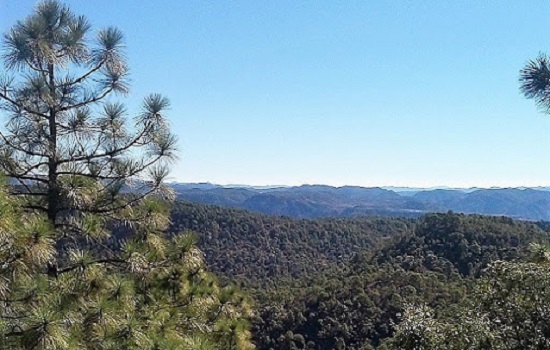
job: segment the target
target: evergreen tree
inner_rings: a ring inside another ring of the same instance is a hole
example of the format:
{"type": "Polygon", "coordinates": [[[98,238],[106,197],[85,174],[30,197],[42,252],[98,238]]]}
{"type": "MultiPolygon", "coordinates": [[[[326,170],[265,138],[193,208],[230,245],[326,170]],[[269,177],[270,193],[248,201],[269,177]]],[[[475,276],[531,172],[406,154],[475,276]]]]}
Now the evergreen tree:
{"type": "Polygon", "coordinates": [[[83,227],[101,227],[100,223],[107,218],[112,218],[139,221],[140,217],[125,215],[150,195],[170,195],[161,183],[168,173],[168,163],[175,159],[176,137],[170,133],[164,111],[170,105],[167,99],[155,93],[144,99],[143,110],[132,119],[127,119],[125,106],[110,95],[128,93],[128,70],[124,52],[123,34],[113,27],[98,31],[95,41],[87,40],[91,27],[85,17],[74,15],[69,8],[53,0],[48,0],[39,4],[33,14],[15,25],[4,37],[4,55],[5,71],[1,76],[0,96],[1,106],[7,118],[4,131],[0,135],[0,169],[16,183],[13,194],[25,197],[25,208],[45,213],[53,226],[75,234],[91,235],[83,227]]]}
{"type": "Polygon", "coordinates": [[[168,225],[170,191],[163,186],[170,161],[174,160],[176,139],[170,132],[164,113],[169,101],[157,94],[145,98],[142,111],[133,120],[127,119],[124,105],[113,101],[111,95],[128,93],[127,66],[124,58],[122,33],[116,28],[101,29],[94,43],[87,38],[91,27],[85,17],[74,15],[69,8],[54,0],[39,3],[33,14],[16,24],[4,37],[4,68],[0,75],[0,107],[7,119],[4,130],[0,134],[0,168],[7,176],[11,185],[0,193],[0,349],[251,349],[246,321],[250,313],[246,298],[233,288],[221,288],[212,274],[206,272],[202,254],[196,247],[194,236],[188,232],[168,239],[163,233],[168,225]],[[128,233],[125,240],[115,244],[111,232],[112,228],[128,233]]]}

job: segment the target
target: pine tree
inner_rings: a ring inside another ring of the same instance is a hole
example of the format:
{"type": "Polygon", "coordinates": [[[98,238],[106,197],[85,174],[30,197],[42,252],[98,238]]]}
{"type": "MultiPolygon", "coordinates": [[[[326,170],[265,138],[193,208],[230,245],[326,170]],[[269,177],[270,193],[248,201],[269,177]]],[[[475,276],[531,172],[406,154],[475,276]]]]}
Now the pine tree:
{"type": "Polygon", "coordinates": [[[6,119],[5,129],[0,133],[0,169],[6,174],[9,184],[0,193],[0,349],[251,349],[246,321],[250,313],[246,298],[238,290],[220,287],[214,276],[206,271],[202,254],[196,247],[194,236],[187,232],[169,239],[163,233],[169,224],[169,200],[173,195],[163,184],[171,163],[176,157],[176,139],[171,133],[164,112],[169,105],[167,98],[154,94],[144,99],[143,109],[133,120],[127,118],[125,105],[114,101],[113,95],[127,94],[128,67],[125,61],[122,32],[115,28],[100,30],[94,42],[88,38],[91,27],[85,17],[74,15],[69,8],[54,0],[47,0],[38,4],[33,14],[16,24],[4,37],[4,68],[0,75],[0,109],[6,119]],[[113,229],[125,232],[125,239],[119,242],[110,234],[113,229]]]}
{"type": "Polygon", "coordinates": [[[131,220],[127,212],[150,195],[170,195],[161,183],[168,174],[168,163],[176,158],[176,138],[170,132],[164,113],[169,104],[167,99],[155,93],[144,99],[142,111],[131,120],[127,118],[126,107],[111,96],[128,92],[128,69],[124,53],[123,35],[117,28],[101,29],[93,43],[87,37],[91,27],[85,17],[74,15],[69,8],[53,0],[47,0],[38,5],[34,14],[17,23],[4,37],[6,71],[2,74],[0,90],[1,107],[7,118],[4,132],[0,133],[0,169],[17,184],[12,194],[26,197],[25,207],[30,210],[44,212],[55,227],[79,235],[92,233],[81,229],[87,226],[99,227],[98,223],[108,218],[131,220]],[[8,72],[19,73],[10,76],[8,72]]]}

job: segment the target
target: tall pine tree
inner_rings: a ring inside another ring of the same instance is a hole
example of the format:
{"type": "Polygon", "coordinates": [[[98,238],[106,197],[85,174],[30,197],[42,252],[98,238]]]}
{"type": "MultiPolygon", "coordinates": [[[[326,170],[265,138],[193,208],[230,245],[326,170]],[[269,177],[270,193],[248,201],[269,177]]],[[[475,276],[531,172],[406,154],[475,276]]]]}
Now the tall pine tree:
{"type": "Polygon", "coordinates": [[[0,74],[0,110],[7,123],[0,133],[0,170],[4,172],[9,183],[0,193],[0,349],[251,349],[246,321],[250,313],[245,297],[232,288],[220,288],[213,276],[205,270],[203,258],[190,233],[167,239],[163,233],[168,224],[169,205],[165,202],[173,196],[162,183],[175,156],[176,138],[171,134],[164,113],[169,104],[167,98],[154,94],[144,99],[142,111],[130,120],[123,104],[115,101],[113,95],[126,95],[128,70],[125,58],[122,32],[115,28],[101,29],[94,41],[89,38],[91,27],[85,17],[73,14],[69,8],[54,0],[40,2],[29,17],[17,23],[4,37],[4,67],[0,74]],[[115,245],[111,229],[124,230],[127,238],[115,245]]]}

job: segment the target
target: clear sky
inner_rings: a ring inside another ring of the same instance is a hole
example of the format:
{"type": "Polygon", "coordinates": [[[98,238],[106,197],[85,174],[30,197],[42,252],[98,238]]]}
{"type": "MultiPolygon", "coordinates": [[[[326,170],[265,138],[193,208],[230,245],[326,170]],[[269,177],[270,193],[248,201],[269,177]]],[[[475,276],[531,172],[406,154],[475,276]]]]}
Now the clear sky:
{"type": "MultiPolygon", "coordinates": [[[[433,1],[424,0],[334,1],[279,1],[258,0],[240,1],[148,0],[73,0],[65,2],[78,14],[85,14],[96,28],[115,25],[125,33],[132,76],[132,90],[127,99],[134,112],[142,96],[158,91],[171,99],[170,119],[180,140],[181,158],[173,172],[173,180],[184,182],[209,182],[225,184],[314,184],[380,186],[527,186],[550,185],[550,116],[539,112],[532,101],[525,100],[519,92],[519,70],[540,52],[550,52],[550,1],[509,0],[433,1]]],[[[4,31],[32,11],[35,0],[0,0],[0,31],[4,31]]]]}

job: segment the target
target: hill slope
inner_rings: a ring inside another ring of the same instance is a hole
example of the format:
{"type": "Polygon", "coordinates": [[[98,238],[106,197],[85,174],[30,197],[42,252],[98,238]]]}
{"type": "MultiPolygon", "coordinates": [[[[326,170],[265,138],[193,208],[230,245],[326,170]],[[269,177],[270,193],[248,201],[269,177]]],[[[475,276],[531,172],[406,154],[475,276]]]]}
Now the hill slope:
{"type": "Polygon", "coordinates": [[[171,231],[193,230],[199,234],[199,247],[205,253],[207,264],[221,275],[233,280],[258,282],[262,284],[271,283],[272,279],[283,277],[301,278],[345,262],[359,252],[378,245],[384,240],[411,230],[412,224],[410,220],[373,218],[299,220],[286,217],[278,217],[254,213],[243,210],[179,202],[173,210],[171,231]]]}
{"type": "Polygon", "coordinates": [[[510,260],[526,254],[526,247],[532,242],[548,242],[549,235],[530,223],[514,221],[506,218],[456,214],[435,214],[419,219],[413,232],[406,233],[387,243],[385,247],[364,252],[346,264],[299,283],[280,285],[270,293],[261,295],[260,316],[253,322],[255,338],[259,349],[295,349],[309,343],[309,349],[325,350],[341,348],[356,350],[382,346],[385,339],[393,335],[393,324],[399,323],[405,305],[410,303],[427,304],[433,307],[448,307],[461,302],[480,271],[493,261],[500,259],[510,260]]]}
{"type": "Polygon", "coordinates": [[[259,350],[280,349],[307,349],[325,350],[341,348],[356,350],[381,346],[385,339],[393,335],[393,324],[400,321],[399,315],[407,303],[426,303],[434,307],[452,305],[463,299],[471,283],[488,264],[497,259],[514,259],[525,255],[526,247],[532,242],[548,242],[550,235],[530,222],[516,221],[509,218],[458,214],[431,214],[416,220],[388,218],[347,218],[306,220],[264,215],[242,210],[181,202],[177,204],[172,216],[172,231],[191,229],[197,231],[199,238],[199,247],[205,252],[207,263],[225,281],[240,283],[256,300],[256,316],[253,320],[254,338],[259,350]]]}

